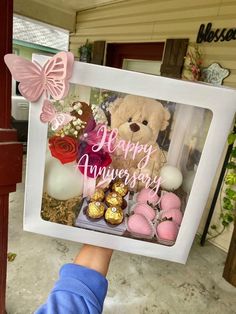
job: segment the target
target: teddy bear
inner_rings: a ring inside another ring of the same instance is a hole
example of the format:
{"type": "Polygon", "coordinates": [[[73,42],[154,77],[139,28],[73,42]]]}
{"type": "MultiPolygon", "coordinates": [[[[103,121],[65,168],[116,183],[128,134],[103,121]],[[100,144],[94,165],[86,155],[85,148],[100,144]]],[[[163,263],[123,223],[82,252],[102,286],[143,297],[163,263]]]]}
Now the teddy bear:
{"type": "MultiPolygon", "coordinates": [[[[109,108],[111,123],[111,129],[117,129],[119,138],[127,142],[142,144],[142,146],[147,145],[146,147],[152,146],[154,151],[151,155],[146,165],[141,170],[138,166],[140,162],[144,157],[146,153],[145,151],[141,151],[134,156],[132,152],[131,152],[124,158],[123,152],[118,150],[114,153],[112,165],[114,168],[121,169],[127,168],[130,174],[139,171],[153,178],[159,175],[159,171],[165,162],[165,158],[164,154],[159,147],[157,143],[157,139],[159,132],[165,130],[169,124],[170,114],[168,110],[164,108],[162,104],[158,101],[150,98],[132,95],[127,95],[122,98],[118,98],[111,104],[109,108]]],[[[139,183],[135,190],[140,190],[144,185],[139,183]]]]}

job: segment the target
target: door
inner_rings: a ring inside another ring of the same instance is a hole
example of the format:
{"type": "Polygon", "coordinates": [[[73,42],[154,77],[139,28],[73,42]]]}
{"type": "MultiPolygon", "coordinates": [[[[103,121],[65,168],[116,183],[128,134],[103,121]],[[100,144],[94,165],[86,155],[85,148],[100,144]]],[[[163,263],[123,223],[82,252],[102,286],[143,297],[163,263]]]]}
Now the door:
{"type": "Polygon", "coordinates": [[[123,68],[151,74],[160,75],[175,78],[181,78],[182,70],[187,49],[189,40],[188,38],[181,38],[179,39],[167,39],[166,42],[146,43],[108,43],[107,46],[106,65],[112,67],[123,68]]]}
{"type": "Polygon", "coordinates": [[[127,66],[127,60],[154,61],[161,62],[163,54],[165,42],[158,42],[156,43],[107,43],[106,65],[109,66],[119,68],[124,68],[125,63],[127,66]]]}
{"type": "Polygon", "coordinates": [[[148,74],[159,75],[162,73],[160,71],[161,67],[162,61],[144,60],[126,59],[124,59],[123,62],[122,68],[130,71],[134,71],[148,74]]]}

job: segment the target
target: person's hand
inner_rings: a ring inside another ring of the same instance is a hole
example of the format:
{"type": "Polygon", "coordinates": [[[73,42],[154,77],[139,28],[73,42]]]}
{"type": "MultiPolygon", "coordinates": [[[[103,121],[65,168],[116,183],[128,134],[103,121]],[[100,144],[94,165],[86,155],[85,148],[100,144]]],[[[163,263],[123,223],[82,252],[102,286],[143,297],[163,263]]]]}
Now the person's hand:
{"type": "Polygon", "coordinates": [[[99,247],[86,244],[84,244],[74,261],[74,263],[79,265],[84,266],[97,271],[103,275],[106,276],[108,269],[113,250],[106,248],[99,247]]]}

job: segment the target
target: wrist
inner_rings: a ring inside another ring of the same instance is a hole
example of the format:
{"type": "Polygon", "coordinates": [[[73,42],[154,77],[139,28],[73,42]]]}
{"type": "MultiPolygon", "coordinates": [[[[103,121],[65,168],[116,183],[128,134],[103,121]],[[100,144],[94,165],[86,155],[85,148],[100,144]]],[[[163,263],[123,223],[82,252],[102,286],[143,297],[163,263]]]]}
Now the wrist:
{"type": "Polygon", "coordinates": [[[113,251],[112,249],[105,248],[85,244],[82,248],[79,253],[76,257],[73,263],[90,268],[99,272],[105,276],[106,276],[113,251]]]}

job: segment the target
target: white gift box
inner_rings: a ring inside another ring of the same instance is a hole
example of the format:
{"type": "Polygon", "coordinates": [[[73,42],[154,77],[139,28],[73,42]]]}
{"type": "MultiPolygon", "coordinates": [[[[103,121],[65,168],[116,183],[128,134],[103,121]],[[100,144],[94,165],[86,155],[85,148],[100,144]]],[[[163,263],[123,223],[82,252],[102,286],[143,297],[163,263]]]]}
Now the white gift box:
{"type": "MultiPolygon", "coordinates": [[[[78,86],[80,100],[88,102],[92,88],[103,89],[116,92],[147,97],[158,100],[168,105],[168,103],[174,104],[174,111],[169,138],[170,142],[166,153],[168,164],[179,167],[184,175],[183,186],[187,194],[187,201],[184,211],[183,220],[174,246],[168,246],[136,238],[106,232],[102,232],[84,228],[64,225],[43,220],[41,216],[41,211],[47,144],[48,126],[40,121],[40,116],[42,109],[43,97],[36,103],[30,104],[27,166],[24,221],[24,230],[64,239],[106,247],[118,250],[177,262],[185,263],[200,221],[218,165],[234,117],[236,106],[236,90],[228,88],[211,86],[203,84],[138,73],[80,62],[75,62],[70,83],[78,86]],[[196,140],[199,154],[193,156],[192,166],[188,166],[190,154],[196,146],[196,140]]],[[[34,55],[33,59],[42,65],[48,58],[44,56],[34,55]]]]}

